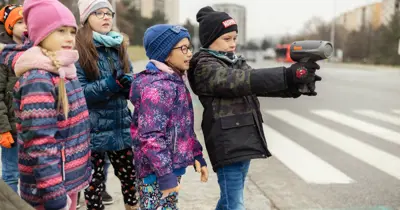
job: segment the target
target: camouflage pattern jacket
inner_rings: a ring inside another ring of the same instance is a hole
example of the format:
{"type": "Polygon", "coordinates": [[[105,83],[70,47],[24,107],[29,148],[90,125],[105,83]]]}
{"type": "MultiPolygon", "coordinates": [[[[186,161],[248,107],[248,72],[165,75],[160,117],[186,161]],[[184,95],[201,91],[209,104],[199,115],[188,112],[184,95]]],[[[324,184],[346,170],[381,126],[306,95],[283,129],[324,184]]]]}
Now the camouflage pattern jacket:
{"type": "MultiPolygon", "coordinates": [[[[15,75],[14,71],[10,68],[9,68],[3,63],[6,62],[6,58],[3,55],[0,60],[1,60],[0,69],[0,133],[10,132],[16,136],[16,119],[14,114],[13,103],[13,88],[15,84],[18,79],[15,75]]],[[[4,24],[0,24],[0,43],[5,44],[13,44],[14,42],[10,36],[5,32],[4,24]]]]}
{"type": "Polygon", "coordinates": [[[252,69],[242,57],[236,57],[229,56],[213,51],[203,49],[194,55],[191,61],[188,73],[188,78],[193,91],[199,98],[204,108],[202,125],[206,146],[214,171],[223,166],[242,161],[258,158],[266,158],[272,155],[268,149],[262,125],[263,121],[257,96],[274,97],[299,97],[298,91],[288,87],[284,67],[264,69],[252,69]]]}

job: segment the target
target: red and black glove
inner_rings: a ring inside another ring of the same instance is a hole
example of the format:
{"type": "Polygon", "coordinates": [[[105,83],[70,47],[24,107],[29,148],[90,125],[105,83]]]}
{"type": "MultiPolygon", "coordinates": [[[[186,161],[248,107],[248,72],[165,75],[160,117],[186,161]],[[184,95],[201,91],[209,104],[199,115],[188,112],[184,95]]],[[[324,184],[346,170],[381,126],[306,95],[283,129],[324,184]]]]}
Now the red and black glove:
{"type": "Polygon", "coordinates": [[[317,63],[313,62],[307,62],[305,63],[295,63],[290,66],[290,67],[285,69],[287,83],[289,87],[289,89],[293,89],[295,91],[294,89],[297,89],[300,93],[304,95],[313,96],[317,95],[317,92],[315,92],[315,82],[317,81],[321,81],[322,79],[321,77],[315,74],[316,70],[320,69],[320,67],[317,63]]]}

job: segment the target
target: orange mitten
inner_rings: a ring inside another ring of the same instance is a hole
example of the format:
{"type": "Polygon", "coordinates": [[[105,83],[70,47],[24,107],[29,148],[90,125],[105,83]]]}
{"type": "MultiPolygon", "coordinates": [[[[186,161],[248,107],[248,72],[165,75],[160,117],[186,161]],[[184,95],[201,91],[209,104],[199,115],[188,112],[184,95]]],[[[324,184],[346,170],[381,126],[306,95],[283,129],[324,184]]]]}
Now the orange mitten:
{"type": "Polygon", "coordinates": [[[0,134],[0,146],[2,146],[6,148],[11,148],[14,142],[14,140],[10,132],[8,132],[0,134]]]}

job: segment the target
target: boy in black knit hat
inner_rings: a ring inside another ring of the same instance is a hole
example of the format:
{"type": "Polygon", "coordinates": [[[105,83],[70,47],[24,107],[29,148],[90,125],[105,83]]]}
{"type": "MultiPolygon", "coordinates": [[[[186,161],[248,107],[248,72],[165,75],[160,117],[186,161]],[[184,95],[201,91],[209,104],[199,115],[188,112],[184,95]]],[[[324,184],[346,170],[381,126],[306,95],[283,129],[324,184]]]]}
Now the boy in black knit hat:
{"type": "Polygon", "coordinates": [[[203,7],[197,14],[197,20],[200,24],[199,35],[202,48],[192,58],[188,72],[188,78],[194,93],[198,95],[204,109],[202,127],[209,156],[214,170],[217,174],[221,192],[221,196],[216,209],[231,209],[240,210],[245,209],[243,198],[244,181],[247,174],[251,159],[271,157],[267,145],[262,125],[263,121],[257,97],[261,96],[266,97],[297,98],[303,95],[315,96],[315,82],[322,79],[314,73],[319,67],[315,62],[303,63],[296,63],[288,68],[283,67],[256,69],[251,68],[242,57],[235,55],[238,28],[236,22],[227,13],[215,11],[210,7],[203,7]],[[305,84],[308,88],[307,92],[299,92],[299,87],[305,84]]]}

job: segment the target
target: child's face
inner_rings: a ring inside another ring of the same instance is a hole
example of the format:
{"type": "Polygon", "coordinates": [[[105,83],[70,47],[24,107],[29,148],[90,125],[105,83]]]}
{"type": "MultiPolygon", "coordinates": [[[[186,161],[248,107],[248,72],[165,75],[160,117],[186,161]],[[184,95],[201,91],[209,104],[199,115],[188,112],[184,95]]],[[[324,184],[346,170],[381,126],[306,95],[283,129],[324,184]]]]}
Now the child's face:
{"type": "Polygon", "coordinates": [[[13,28],[13,37],[14,35],[17,39],[21,39],[24,32],[28,30],[27,29],[25,22],[24,23],[23,19],[21,19],[17,21],[13,28]]]}
{"type": "Polygon", "coordinates": [[[232,31],[234,32],[231,32],[224,34],[214,41],[209,47],[209,49],[216,51],[229,52],[235,52],[236,48],[236,44],[237,36],[238,36],[236,31],[232,31]]]}
{"type": "Polygon", "coordinates": [[[67,50],[69,50],[74,49],[75,45],[75,41],[76,29],[72,27],[63,26],[55,30],[40,43],[40,46],[50,51],[67,50]]]}
{"type": "Polygon", "coordinates": [[[110,10],[106,8],[101,8],[103,9],[99,9],[94,12],[89,16],[88,21],[92,29],[93,30],[97,32],[102,34],[106,34],[110,32],[112,28],[113,24],[113,15],[114,15],[110,10]]]}
{"type": "Polygon", "coordinates": [[[191,47],[192,47],[188,38],[184,38],[179,42],[174,47],[166,60],[166,62],[179,70],[184,71],[188,70],[189,68],[189,63],[192,57],[192,52],[191,47]]]}

